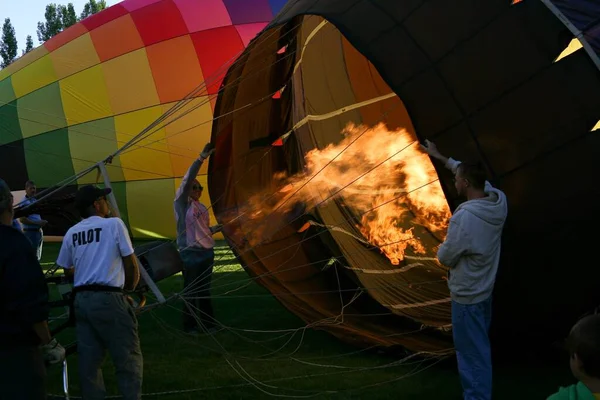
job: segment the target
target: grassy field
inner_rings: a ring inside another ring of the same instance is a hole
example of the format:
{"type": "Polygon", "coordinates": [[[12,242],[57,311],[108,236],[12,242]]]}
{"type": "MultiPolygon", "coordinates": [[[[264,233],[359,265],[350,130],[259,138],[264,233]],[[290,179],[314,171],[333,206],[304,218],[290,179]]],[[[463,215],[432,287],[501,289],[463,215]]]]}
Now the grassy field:
{"type": "MultiPolygon", "coordinates": [[[[254,283],[240,267],[226,246],[222,242],[217,250],[218,266],[213,279],[213,296],[216,316],[227,328],[213,336],[191,337],[181,331],[181,304],[175,302],[139,316],[140,335],[144,357],[144,393],[153,398],[164,392],[160,397],[171,399],[247,399],[275,397],[345,399],[355,398],[382,399],[461,399],[461,391],[454,358],[438,362],[411,359],[402,364],[392,357],[347,346],[323,332],[303,329],[304,323],[286,310],[266,290],[254,283]]],[[[561,385],[573,383],[567,365],[546,365],[515,359],[514,364],[494,366],[495,399],[544,399],[561,385]]],[[[79,395],[77,355],[68,357],[71,396],[79,395]]],[[[118,395],[112,364],[108,355],[104,365],[104,378],[110,395],[118,395]]],[[[61,368],[53,367],[49,372],[49,393],[62,394],[61,368]]],[[[159,286],[166,295],[180,291],[183,278],[179,275],[160,282],[159,286]]],[[[43,262],[46,269],[56,260],[58,245],[45,244],[43,262]]],[[[58,335],[64,345],[74,340],[73,328],[58,335]]]]}

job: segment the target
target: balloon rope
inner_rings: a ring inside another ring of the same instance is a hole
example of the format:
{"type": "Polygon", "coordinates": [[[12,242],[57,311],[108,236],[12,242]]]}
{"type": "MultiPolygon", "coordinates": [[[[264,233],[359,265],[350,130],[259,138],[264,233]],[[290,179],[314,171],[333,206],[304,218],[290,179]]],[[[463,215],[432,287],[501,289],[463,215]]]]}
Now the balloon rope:
{"type": "MultiPolygon", "coordinates": [[[[112,158],[118,155],[132,145],[142,140],[147,133],[149,136],[163,128],[160,128],[152,132],[150,130],[182,108],[191,100],[199,96],[202,91],[215,82],[221,77],[219,74],[227,75],[226,74],[229,68],[234,66],[237,61],[239,56],[246,50],[242,48],[237,54],[224,63],[207,79],[165,113],[162,115],[136,136],[114,153],[112,154],[112,158]],[[232,66],[228,66],[231,62],[232,66]]],[[[263,39],[262,35],[258,40],[263,40],[264,43],[279,31],[276,28],[263,39]]],[[[293,28],[277,39],[279,40],[295,31],[293,28]]],[[[217,91],[217,95],[227,87],[222,87],[217,91]]],[[[299,22],[294,28],[297,28],[305,22],[299,22]]],[[[271,65],[266,68],[273,66],[271,65]]],[[[268,49],[263,50],[267,51],[268,49]]]]}
{"type": "MultiPolygon", "coordinates": [[[[76,180],[80,177],[88,173],[96,167],[96,162],[89,160],[79,159],[82,161],[94,163],[94,165],[85,170],[62,181],[53,186],[62,186],[60,190],[76,180]]],[[[190,95],[191,96],[203,87],[207,86],[210,81],[215,79],[216,73],[220,70],[218,70],[206,80],[193,91],[177,103],[180,104],[184,104],[190,95]]],[[[104,160],[111,160],[117,153],[122,151],[132,146],[132,143],[135,144],[144,139],[143,137],[136,142],[135,139],[144,133],[143,131],[132,139],[125,145],[118,150],[110,156],[104,160]]],[[[267,99],[272,97],[277,91],[276,91],[271,94],[260,99],[254,104],[249,104],[238,108],[234,110],[229,113],[222,115],[221,117],[237,112],[246,108],[254,106],[263,101],[267,99]]],[[[172,178],[172,176],[144,170],[127,167],[120,166],[120,168],[124,169],[150,173],[154,175],[162,176],[168,178],[172,178]]],[[[195,126],[176,133],[168,137],[172,137],[185,132],[209,122],[211,122],[216,119],[212,119],[201,123],[195,126]]],[[[240,85],[239,79],[228,85],[226,85],[222,88],[215,94],[210,96],[218,96],[219,92],[228,87],[236,84],[240,85]]],[[[44,199],[48,197],[44,194],[52,188],[52,187],[45,189],[36,195],[36,197],[43,195],[38,200],[44,199]]],[[[272,36],[277,31],[274,31],[267,36],[265,40],[272,36]]],[[[220,69],[224,68],[224,67],[231,59],[225,63],[221,65],[220,69]]],[[[267,68],[282,60],[281,59],[270,64],[267,68]]],[[[290,31],[283,35],[279,38],[282,38],[292,32],[290,31]]],[[[175,109],[175,105],[171,110],[167,111],[163,116],[171,111],[175,109]]],[[[156,141],[146,145],[141,147],[151,146],[150,145],[156,142],[156,141]]],[[[155,132],[163,128],[164,126],[157,129],[155,132]]],[[[52,194],[56,193],[58,190],[56,190],[51,193],[52,194]]],[[[178,117],[179,119],[188,113],[178,117]]],[[[296,27],[302,24],[301,23],[296,25],[296,27]]],[[[237,55],[232,58],[232,59],[237,57],[237,55]]],[[[46,154],[53,154],[51,153],[43,153],[46,154]]],[[[288,58],[291,54],[286,56],[288,58]]],[[[194,111],[193,109],[188,112],[194,111]]],[[[90,136],[98,137],[94,135],[90,136]]],[[[161,139],[157,141],[165,140],[161,139]]],[[[290,52],[293,54],[295,52],[290,52]]],[[[171,121],[170,123],[175,122],[171,121]]]]}

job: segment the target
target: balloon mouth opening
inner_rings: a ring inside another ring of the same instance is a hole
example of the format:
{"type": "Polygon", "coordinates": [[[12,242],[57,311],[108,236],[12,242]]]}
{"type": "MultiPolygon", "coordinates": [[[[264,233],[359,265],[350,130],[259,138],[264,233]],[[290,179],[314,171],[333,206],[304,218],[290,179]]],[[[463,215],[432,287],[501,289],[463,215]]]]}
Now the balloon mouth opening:
{"type": "MultiPolygon", "coordinates": [[[[401,99],[393,92],[366,58],[354,48],[332,24],[315,16],[302,16],[287,25],[272,28],[254,40],[239,63],[229,70],[228,77],[242,81],[236,91],[225,91],[220,96],[216,113],[226,115],[234,110],[234,104],[245,104],[257,96],[267,99],[263,110],[252,115],[237,115],[235,122],[220,120],[213,125],[213,137],[222,143],[219,156],[231,160],[231,172],[211,176],[211,196],[229,199],[216,206],[219,222],[229,226],[227,237],[254,274],[275,274],[265,285],[277,291],[282,289],[277,282],[301,285],[311,279],[322,279],[336,288],[341,284],[346,289],[385,286],[410,296],[419,291],[426,297],[432,292],[437,303],[403,307],[384,290],[358,289],[383,312],[404,317],[403,327],[418,330],[421,324],[433,327],[427,335],[447,337],[447,333],[436,330],[450,323],[446,270],[436,260],[435,251],[445,236],[450,210],[437,173],[428,155],[421,150],[412,121],[401,99]],[[268,49],[280,49],[272,58],[273,66],[251,79],[244,79],[266,61],[257,54],[268,53],[268,49]],[[321,83],[330,75],[335,84],[346,85],[333,96],[326,92],[332,88],[321,83]],[[436,319],[424,312],[427,307],[436,307],[436,319]],[[340,51],[331,51],[332,40],[342,44],[340,51]],[[337,276],[350,280],[339,283],[337,276]],[[355,84],[360,76],[360,87],[355,84]]],[[[350,296],[347,300],[360,307],[350,296]]]]}

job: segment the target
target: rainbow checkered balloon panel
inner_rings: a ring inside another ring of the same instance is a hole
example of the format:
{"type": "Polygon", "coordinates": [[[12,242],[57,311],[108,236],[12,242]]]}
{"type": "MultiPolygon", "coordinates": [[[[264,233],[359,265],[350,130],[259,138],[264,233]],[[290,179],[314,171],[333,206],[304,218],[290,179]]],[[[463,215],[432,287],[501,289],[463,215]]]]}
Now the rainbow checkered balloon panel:
{"type": "MultiPolygon", "coordinates": [[[[6,180],[13,190],[21,190],[26,180],[32,178],[40,188],[51,186],[106,158],[192,93],[194,98],[171,117],[151,130],[152,134],[116,158],[108,169],[123,219],[129,224],[134,237],[175,237],[172,201],[181,177],[210,138],[216,94],[229,65],[284,5],[285,0],[126,0],[86,19],[64,31],[0,71],[0,177],[6,180]]],[[[97,182],[95,172],[77,180],[78,185],[97,182]]],[[[197,178],[206,187],[206,162],[197,178]]],[[[202,201],[209,204],[209,194],[205,191],[202,201]]]]}

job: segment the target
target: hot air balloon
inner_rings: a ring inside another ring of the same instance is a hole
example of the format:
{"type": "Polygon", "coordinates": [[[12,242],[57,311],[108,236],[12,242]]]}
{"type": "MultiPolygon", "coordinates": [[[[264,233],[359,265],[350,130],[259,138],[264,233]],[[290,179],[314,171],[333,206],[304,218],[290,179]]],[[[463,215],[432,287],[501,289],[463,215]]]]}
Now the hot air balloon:
{"type": "Polygon", "coordinates": [[[436,142],[442,152],[459,160],[481,161],[487,168],[491,182],[508,194],[509,214],[502,245],[503,253],[495,290],[492,330],[496,348],[526,349],[562,338],[579,316],[600,305],[600,270],[595,267],[595,231],[600,219],[594,205],[598,196],[600,137],[594,129],[600,117],[600,8],[595,2],[534,0],[444,1],[291,0],[229,69],[216,103],[212,136],[218,150],[209,165],[209,186],[217,219],[224,224],[227,239],[253,278],[272,292],[281,303],[313,327],[326,330],[345,341],[365,346],[396,346],[441,354],[452,348],[449,292],[445,283],[446,269],[434,259],[450,213],[460,202],[453,187],[451,174],[420,151],[418,143],[426,138],[436,142]],[[254,96],[272,96],[271,101],[256,106],[251,115],[230,113],[254,96]],[[241,82],[229,90],[228,82],[241,82]]]}
{"type": "MultiPolygon", "coordinates": [[[[143,140],[114,158],[107,168],[121,214],[135,238],[155,237],[176,237],[172,203],[179,180],[210,137],[214,102],[226,68],[283,5],[284,0],[126,0],[82,21],[49,40],[0,72],[0,176],[17,190],[30,178],[41,188],[51,187],[108,157],[153,123],[160,120],[143,140]],[[175,110],[167,120],[163,117],[184,99],[188,105],[175,110]]],[[[54,213],[64,205],[60,201],[46,209],[50,222],[45,233],[63,235],[74,219],[54,213]]],[[[78,185],[97,182],[96,173],[81,177],[59,195],[73,193],[78,185]]]]}

